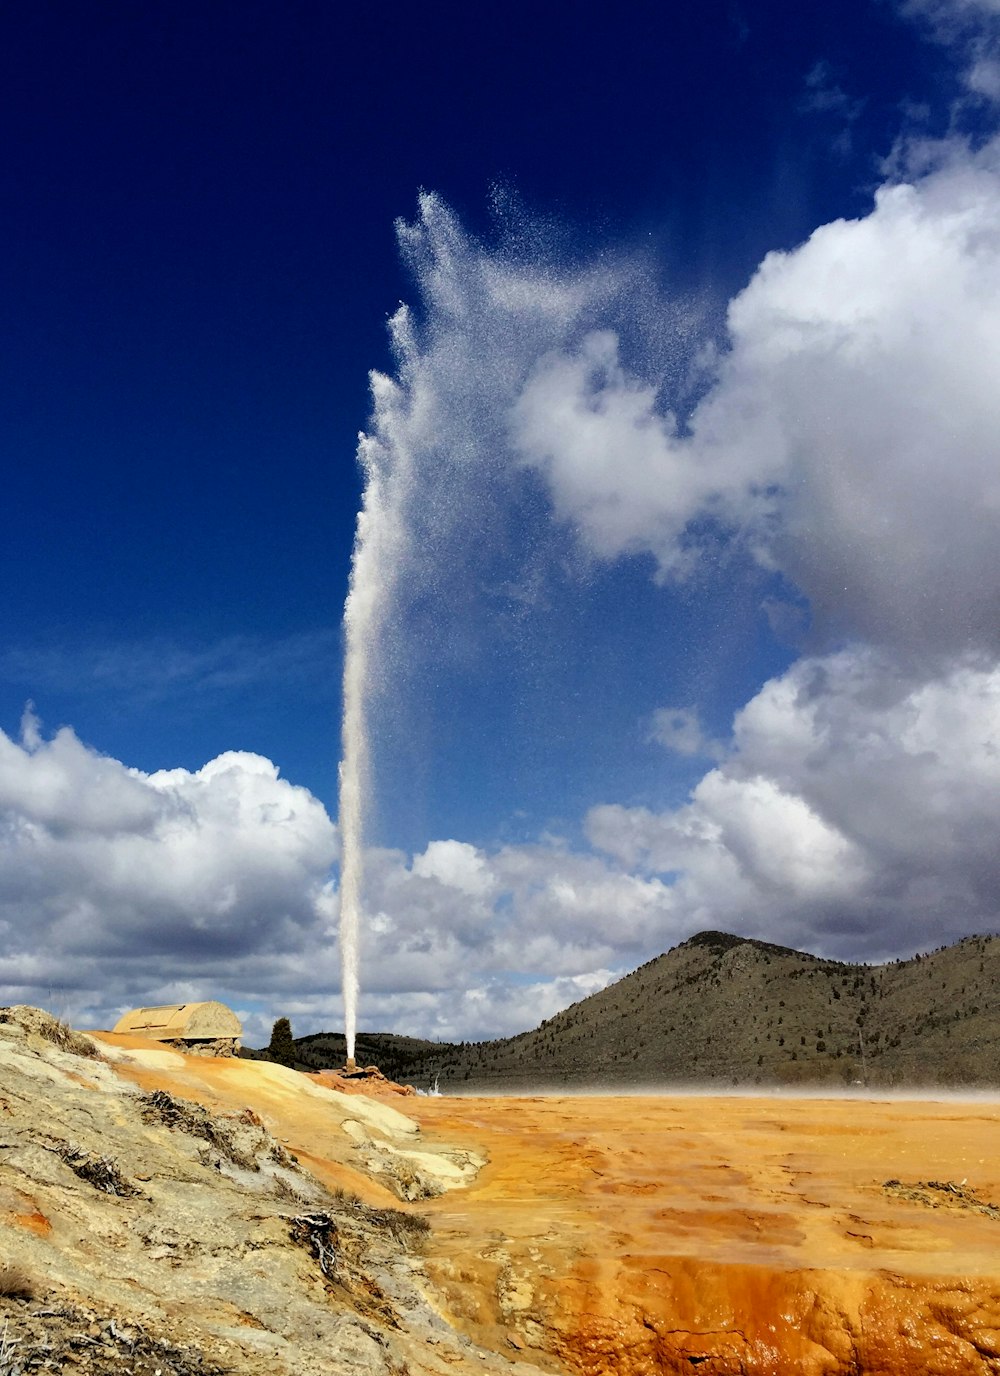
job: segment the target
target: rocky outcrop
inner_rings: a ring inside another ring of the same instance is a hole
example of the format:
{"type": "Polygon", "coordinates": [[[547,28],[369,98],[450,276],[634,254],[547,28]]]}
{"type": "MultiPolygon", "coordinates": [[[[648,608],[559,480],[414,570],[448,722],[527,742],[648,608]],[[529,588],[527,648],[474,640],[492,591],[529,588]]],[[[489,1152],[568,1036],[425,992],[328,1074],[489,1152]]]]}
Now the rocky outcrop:
{"type": "Polygon", "coordinates": [[[122,1076],[144,1087],[165,1089],[237,1113],[250,1097],[264,1114],[293,1134],[311,1168],[332,1184],[343,1185],[352,1172],[360,1174],[350,1188],[365,1188],[375,1180],[398,1199],[409,1202],[435,1197],[472,1179],[485,1159],[473,1152],[457,1150],[448,1142],[424,1142],[417,1123],[391,1105],[393,1087],[380,1075],[372,1088],[378,1099],[358,1091],[356,1084],[345,1094],[338,1080],[306,1075],[269,1061],[195,1059],[139,1039],[99,1033],[102,1053],[113,1060],[122,1076]]]}
{"type": "MultiPolygon", "coordinates": [[[[509,1372],[509,1364],[461,1335],[439,1315],[427,1297],[420,1251],[427,1225],[418,1215],[389,1205],[378,1207],[318,1179],[269,1129],[252,1103],[220,1110],[170,1089],[136,1084],[145,1054],[165,1064],[209,1066],[161,1049],[115,1049],[116,1062],[103,1057],[109,1047],[72,1035],[38,1010],[3,1010],[0,1033],[0,1372],[5,1376],[40,1371],[131,1372],[138,1376],[213,1376],[217,1373],[397,1376],[401,1373],[509,1372]]],[[[370,1152],[419,1136],[419,1129],[387,1106],[346,1099],[327,1107],[327,1123],[364,1123],[370,1152]]],[[[358,1155],[351,1136],[341,1133],[345,1163],[358,1155]]],[[[260,1101],[268,1104],[268,1075],[281,1068],[265,1067],[260,1101]]]]}

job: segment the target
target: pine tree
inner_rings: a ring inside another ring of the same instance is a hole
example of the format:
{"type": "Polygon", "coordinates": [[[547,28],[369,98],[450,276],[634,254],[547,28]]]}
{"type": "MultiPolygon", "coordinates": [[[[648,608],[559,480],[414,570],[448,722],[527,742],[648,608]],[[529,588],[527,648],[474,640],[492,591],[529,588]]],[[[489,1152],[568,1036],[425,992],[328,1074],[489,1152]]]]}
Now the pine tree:
{"type": "Polygon", "coordinates": [[[293,1068],[297,1059],[296,1050],[291,1031],[289,1019],[285,1016],[276,1020],[273,1026],[268,1051],[272,1060],[282,1065],[293,1068]]]}

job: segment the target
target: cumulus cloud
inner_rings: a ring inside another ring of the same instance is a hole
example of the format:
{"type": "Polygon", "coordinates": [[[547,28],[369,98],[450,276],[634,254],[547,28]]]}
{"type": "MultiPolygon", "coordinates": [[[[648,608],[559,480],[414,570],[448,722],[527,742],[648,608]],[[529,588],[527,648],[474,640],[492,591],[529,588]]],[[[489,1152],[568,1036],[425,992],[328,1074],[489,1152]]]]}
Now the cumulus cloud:
{"type": "MultiPolygon", "coordinates": [[[[979,658],[965,659],[933,677],[904,667],[885,651],[856,646],[833,653],[808,656],[767,683],[735,717],[731,742],[680,807],[661,812],[611,803],[591,809],[585,821],[590,853],[557,840],[487,849],[454,840],[435,841],[411,860],[400,851],[381,850],[370,855],[370,919],[365,937],[365,1008],[436,1037],[476,1035],[472,1027],[507,1033],[546,1017],[570,989],[595,987],[704,927],[722,927],[848,958],[886,958],[994,925],[1000,876],[994,814],[1000,779],[1000,666],[979,658]]],[[[674,712],[673,732],[694,731],[696,724],[674,712]]]]}
{"type": "MultiPolygon", "coordinates": [[[[973,647],[998,650],[1000,498],[1000,397],[992,364],[1000,349],[1000,139],[978,148],[959,140],[906,145],[866,216],[824,224],[792,251],[770,253],[729,307],[723,347],[698,349],[695,312],[685,303],[667,304],[641,268],[612,256],[577,271],[506,241],[493,252],[473,239],[435,196],[423,196],[419,221],[400,227],[401,241],[421,285],[426,310],[420,321],[402,309],[392,325],[400,364],[396,379],[377,378],[371,440],[409,477],[401,514],[410,538],[400,602],[424,615],[407,649],[502,632],[501,602],[522,628],[529,604],[545,599],[543,567],[562,567],[548,517],[592,559],[653,556],[661,579],[685,579],[710,555],[732,548],[787,576],[808,603],[817,644],[858,638],[933,665],[973,647]],[[551,508],[540,512],[526,478],[542,478],[551,508]]],[[[408,660],[396,645],[381,656],[385,664],[408,660]]],[[[821,66],[811,76],[817,91],[830,74],[821,66]]],[[[984,11],[970,0],[955,13],[984,11]]]]}
{"type": "MultiPolygon", "coordinates": [[[[489,976],[470,978],[443,997],[437,990],[408,988],[390,994],[377,988],[362,987],[363,1026],[367,1029],[392,1029],[437,1041],[474,1041],[520,1033],[570,1005],[607,986],[619,972],[605,968],[570,977],[542,978],[514,983],[506,979],[489,976]]],[[[286,1000],[283,1007],[292,1020],[293,1031],[331,1028],[328,1006],[313,995],[286,1000]]],[[[250,1018],[259,1043],[266,1040],[271,1025],[262,1018],[250,1018]]]]}
{"type": "MultiPolygon", "coordinates": [[[[879,189],[869,215],[823,225],[795,250],[769,254],[728,310],[726,347],[704,357],[703,399],[684,418],[664,403],[664,391],[628,362],[616,332],[600,329],[539,359],[510,411],[509,433],[521,459],[545,477],[556,516],[600,560],[651,553],[662,579],[684,579],[709,550],[730,544],[789,579],[808,604],[814,652],[765,686],[736,717],[730,748],[706,740],[691,710],[664,708],[654,716],[650,735],[675,753],[717,757],[684,806],[662,812],[610,803],[588,813],[587,838],[626,872],[664,877],[663,927],[724,926],[846,955],[891,955],[996,922],[997,867],[990,800],[1000,782],[997,708],[1000,580],[1000,399],[993,362],[1000,351],[1000,142],[976,148],[959,139],[908,147],[899,173],[879,189]]],[[[997,11],[969,4],[921,7],[939,23],[997,11]]]]}
{"type": "Polygon", "coordinates": [[[26,834],[67,836],[77,832],[101,836],[147,833],[173,802],[157,794],[117,763],[88,751],[69,728],[62,728],[49,743],[43,743],[39,719],[28,709],[22,720],[22,736],[20,746],[0,732],[0,810],[9,815],[15,814],[26,834]]]}
{"type": "Polygon", "coordinates": [[[570,524],[592,551],[605,559],[651,550],[665,571],[683,567],[687,556],[682,536],[692,518],[714,505],[735,482],[730,466],[720,467],[709,454],[700,462],[691,462],[691,446],[679,437],[676,416],[657,411],[657,388],[629,374],[621,363],[616,333],[607,330],[590,333],[572,353],[549,353],[533,372],[512,409],[512,437],[525,462],[535,465],[547,480],[557,517],[570,524]]]}
{"type": "Polygon", "coordinates": [[[48,1002],[63,997],[106,1018],[118,1007],[183,996],[192,984],[224,986],[233,996],[256,997],[264,984],[274,991],[306,948],[330,946],[328,876],[335,854],[335,830],[320,803],[306,791],[285,781],[269,761],[245,752],[227,752],[195,772],[179,769],[145,774],[87,748],[67,726],[46,741],[35,717],[27,715],[20,743],[0,732],[0,926],[4,951],[2,999],[48,1002]]]}
{"type": "MultiPolygon", "coordinates": [[[[402,499],[409,537],[403,593],[467,630],[490,573],[524,562],[524,583],[496,594],[522,615],[538,540],[548,539],[550,510],[526,503],[518,482],[541,484],[562,527],[594,559],[652,555],[662,579],[688,577],[705,553],[732,545],[792,582],[808,603],[815,637],[809,655],[764,685],[736,717],[730,743],[708,740],[693,709],[663,707],[647,724],[651,738],[675,753],[714,762],[683,805],[663,812],[609,800],[586,816],[587,851],[557,840],[489,848],[442,836],[413,857],[388,848],[369,853],[362,978],[362,1025],[456,1038],[517,1031],[702,927],[724,927],[846,956],[896,954],[996,923],[995,801],[1000,780],[1000,560],[1000,388],[1000,146],[925,147],[908,175],[883,185],[868,216],[826,224],[794,251],[770,254],[729,309],[726,348],[700,358],[700,402],[687,411],[656,347],[636,347],[649,318],[631,310],[627,272],[556,273],[486,252],[432,196],[403,236],[428,296],[427,322],[397,315],[398,379],[376,379],[372,444],[392,448],[415,480],[402,499]],[[615,315],[632,313],[630,340],[615,315]]],[[[143,773],[91,750],[67,727],[48,740],[29,713],[19,742],[0,734],[0,929],[5,957],[0,997],[89,1010],[96,1021],[129,1004],[221,992],[254,1012],[259,1037],[267,1009],[325,1028],[338,1023],[334,827],[320,803],[260,757],[232,751],[197,769],[143,773]]],[[[379,666],[393,672],[391,645],[379,666]]]]}
{"type": "MultiPolygon", "coordinates": [[[[933,678],[908,675],[884,652],[858,647],[803,659],[767,684],[736,716],[731,744],[680,807],[662,812],[610,803],[591,809],[586,819],[589,852],[557,839],[485,849],[456,839],[435,839],[415,856],[378,848],[368,855],[368,918],[363,926],[362,1025],[451,1040],[517,1033],[703,927],[722,927],[838,955],[887,957],[994,924],[1000,869],[995,841],[995,802],[1000,784],[1000,666],[970,659],[933,678]]],[[[273,1016],[290,1015],[298,1032],[339,1026],[335,891],[328,875],[336,850],[336,832],[320,803],[260,757],[231,751],[195,771],[139,772],[91,751],[66,727],[47,740],[30,716],[20,743],[0,735],[0,935],[5,955],[0,1001],[32,1001],[99,1025],[134,1003],[223,996],[245,1014],[251,1041],[265,1039],[273,1016]]]]}
{"type": "Polygon", "coordinates": [[[414,857],[412,871],[415,876],[433,879],[448,888],[455,889],[469,897],[484,897],[495,887],[495,878],[491,873],[482,854],[474,847],[466,843],[452,840],[430,842],[424,852],[414,857]]]}
{"type": "Polygon", "coordinates": [[[1000,348],[1000,148],[992,144],[976,154],[959,145],[937,149],[939,164],[915,181],[883,186],[868,217],[825,225],[793,252],[769,254],[728,312],[729,348],[716,359],[713,384],[682,433],[674,416],[659,409],[657,393],[626,370],[613,333],[591,333],[575,351],[552,353],[540,362],[513,409],[511,427],[522,457],[546,476],[556,512],[599,557],[652,552],[664,575],[683,573],[698,556],[700,530],[713,521],[750,547],[765,566],[781,568],[809,599],[816,627],[831,636],[850,634],[926,657],[1000,642],[995,606],[1000,592],[1000,565],[993,555],[1000,532],[1000,399],[992,362],[1000,348]]]}
{"type": "Polygon", "coordinates": [[[368,857],[368,905],[371,915],[364,934],[365,989],[371,994],[459,991],[494,980],[513,989],[561,978],[591,977],[594,972],[626,966],[678,930],[672,923],[670,889],[659,877],[631,875],[597,855],[576,852],[559,842],[507,846],[488,853],[452,840],[434,842],[411,862],[398,850],[373,850],[368,857]],[[431,873],[426,859],[429,852],[435,872],[431,873]]]}
{"type": "MultiPolygon", "coordinates": [[[[403,232],[426,295],[426,322],[397,317],[400,376],[376,389],[376,435],[418,473],[421,505],[406,516],[415,545],[444,582],[449,613],[467,625],[471,566],[518,503],[510,496],[520,474],[541,477],[556,520],[593,560],[652,555],[660,580],[687,578],[727,547],[792,583],[811,621],[811,653],[766,684],[736,717],[730,742],[708,739],[693,708],[663,707],[647,720],[648,737],[678,755],[714,761],[683,806],[663,812],[608,801],[587,814],[588,853],[555,841],[487,850],[454,838],[433,841],[414,859],[390,850],[371,856],[365,987],[382,1008],[407,1006],[427,1029],[471,1006],[462,990],[547,989],[552,979],[592,978],[633,965],[702,927],[727,927],[841,955],[894,955],[994,922],[997,881],[989,798],[995,789],[1000,515],[1000,398],[992,365],[1000,350],[1000,144],[975,149],[958,140],[909,148],[908,170],[883,184],[868,215],[824,225],[793,251],[769,254],[728,310],[725,346],[697,358],[697,405],[642,338],[647,317],[616,324],[627,272],[602,291],[592,275],[555,274],[476,246],[435,198],[424,198],[421,221],[403,232]],[[483,512],[502,513],[486,535],[483,512]]],[[[501,557],[512,564],[521,548],[506,542],[501,557]]]]}
{"type": "Polygon", "coordinates": [[[735,718],[732,752],[699,782],[685,806],[662,813],[610,804],[592,810],[586,822],[592,844],[641,874],[672,873],[675,910],[689,923],[728,927],[838,954],[888,956],[996,924],[1000,872],[994,814],[1000,779],[1000,667],[974,662],[957,665],[935,680],[908,679],[892,661],[869,649],[805,658],[768,683],[735,718]]]}
{"type": "Polygon", "coordinates": [[[397,1026],[434,1040],[450,1041],[473,1040],[513,1035],[535,1026],[555,1013],[605,987],[618,975],[616,970],[598,969],[580,975],[538,979],[517,983],[499,978],[489,978],[458,987],[446,1000],[426,991],[410,991],[386,997],[373,990],[365,993],[366,1026],[397,1026]]]}
{"type": "MultiPolygon", "coordinates": [[[[197,770],[173,769],[147,774],[95,752],[65,726],[47,739],[32,711],[25,714],[20,742],[0,733],[0,943],[4,952],[0,1002],[34,1002],[93,1025],[109,1025],[123,1008],[143,1003],[223,996],[245,1015],[250,1040],[265,1039],[273,1016],[291,1015],[300,1031],[339,1026],[341,1015],[336,937],[338,899],[329,875],[337,850],[336,830],[316,797],[283,779],[269,760],[243,752],[226,752],[197,770]]],[[[369,856],[369,917],[364,930],[364,1025],[440,1037],[470,1038],[519,1031],[598,987],[661,939],[669,891],[659,878],[629,875],[599,856],[576,854],[557,842],[487,852],[461,841],[441,838],[412,858],[399,851],[374,849],[369,856]]]]}
{"type": "Polygon", "coordinates": [[[512,449],[509,417],[540,358],[574,356],[580,342],[609,324],[620,332],[638,329],[658,379],[683,373],[698,314],[689,301],[663,299],[647,263],[609,251],[593,263],[572,262],[516,209],[500,208],[496,241],[488,246],[471,235],[439,197],[426,192],[420,196],[417,220],[396,225],[402,254],[418,283],[424,308],[419,314],[402,305],[389,323],[398,366],[394,377],[372,374],[373,413],[359,453],[370,474],[377,475],[383,526],[392,526],[392,547],[380,563],[379,580],[391,580],[395,595],[380,627],[372,675],[376,691],[392,680],[394,704],[404,695],[395,690],[417,660],[437,665],[474,657],[488,625],[490,638],[523,635],[532,610],[545,603],[547,577],[566,546],[563,531],[552,523],[530,464],[518,463],[512,449]]]}

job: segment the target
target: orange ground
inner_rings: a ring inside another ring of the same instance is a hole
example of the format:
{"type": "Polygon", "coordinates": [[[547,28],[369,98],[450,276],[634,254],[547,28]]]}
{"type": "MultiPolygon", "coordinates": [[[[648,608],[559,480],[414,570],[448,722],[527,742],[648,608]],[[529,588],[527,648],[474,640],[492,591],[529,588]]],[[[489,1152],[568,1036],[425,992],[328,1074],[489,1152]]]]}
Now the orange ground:
{"type": "MultiPolygon", "coordinates": [[[[427,1264],[445,1313],[487,1345],[589,1376],[649,1376],[666,1371],[816,1376],[853,1372],[929,1376],[1000,1372],[1000,1220],[962,1207],[932,1207],[886,1194],[884,1180],[965,1182],[982,1200],[1000,1202],[1000,1103],[666,1096],[628,1098],[394,1098],[392,1105],[420,1122],[427,1137],[482,1151],[490,1160],[473,1185],[421,1205],[434,1224],[427,1264]]],[[[137,1081],[227,1109],[252,1103],[269,1125],[317,1174],[384,1202],[385,1190],[353,1180],[341,1141],[333,1139],[319,1100],[254,1084],[253,1063],[185,1058],[183,1074],[131,1069],[137,1081]]]]}
{"type": "MultiPolygon", "coordinates": [[[[181,1055],[172,1049],[167,1067],[142,1062],[117,1061],[116,1072],[148,1092],[160,1089],[226,1113],[237,1113],[249,1106],[259,1113],[269,1130],[298,1157],[303,1166],[331,1188],[346,1188],[374,1205],[393,1206],[400,1202],[384,1186],[351,1168],[352,1144],[342,1135],[339,1116],[324,1114],[322,1100],[261,1078],[252,1060],[181,1055]]],[[[150,1038],[95,1031],[92,1036],[114,1047],[146,1053],[160,1049],[150,1038]]],[[[393,1106],[405,1111],[414,1099],[393,1097],[393,1106]]],[[[301,1077],[306,1082],[315,1077],[301,1077]]]]}
{"type": "Polygon", "coordinates": [[[892,1197],[881,1188],[885,1180],[967,1182],[983,1199],[1000,1201],[1000,1104],[673,1096],[660,1098],[418,1099],[405,1108],[431,1132],[487,1151],[492,1162],[470,1189],[435,1201],[434,1270],[454,1312],[484,1336],[512,1327],[587,1373],[689,1371],[705,1359],[708,1372],[976,1372],[1000,1370],[1000,1221],[966,1209],[922,1205],[892,1197]],[[507,1298],[491,1308],[480,1299],[492,1290],[507,1298]]]}

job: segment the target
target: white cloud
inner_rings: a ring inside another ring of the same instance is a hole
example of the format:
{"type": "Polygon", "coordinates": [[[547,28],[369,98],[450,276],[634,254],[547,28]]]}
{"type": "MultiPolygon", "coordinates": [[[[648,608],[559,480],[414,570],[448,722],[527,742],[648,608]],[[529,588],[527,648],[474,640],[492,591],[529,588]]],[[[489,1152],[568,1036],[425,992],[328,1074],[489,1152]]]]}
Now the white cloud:
{"type": "Polygon", "coordinates": [[[697,711],[689,708],[661,708],[653,712],[651,722],[650,739],[683,756],[697,756],[718,757],[723,751],[722,743],[705,735],[697,711]]]}
{"type": "Polygon", "coordinates": [[[552,354],[539,365],[514,407],[513,434],[520,450],[542,470],[550,487],[557,516],[573,524],[598,555],[608,558],[647,547],[651,525],[657,530],[659,552],[673,551],[690,515],[706,501],[706,488],[698,473],[683,462],[677,462],[676,422],[672,414],[661,417],[655,413],[656,392],[653,388],[627,376],[618,359],[618,342],[611,332],[592,333],[573,355],[552,354]]]}
{"type": "MultiPolygon", "coordinates": [[[[398,366],[395,377],[372,376],[373,413],[360,450],[364,463],[378,475],[380,509],[394,535],[377,577],[393,579],[394,600],[379,628],[373,664],[375,691],[393,703],[410,700],[398,684],[418,678],[420,665],[444,666],[473,658],[484,637],[522,636],[532,607],[545,604],[553,571],[567,551],[566,532],[551,521],[531,466],[518,463],[511,447],[510,419],[526,381],[541,358],[573,358],[578,344],[601,323],[640,329],[658,379],[682,373],[697,314],[687,301],[664,300],[644,262],[608,252],[591,264],[566,263],[563,255],[538,249],[544,234],[516,214],[502,216],[494,247],[473,238],[438,196],[422,194],[417,221],[397,225],[402,254],[419,282],[424,308],[418,315],[401,306],[389,323],[398,366]]],[[[586,348],[598,351],[601,333],[586,348]]]]}
{"type": "Polygon", "coordinates": [[[993,360],[1000,354],[1000,147],[937,146],[938,165],[913,182],[883,186],[868,217],[824,225],[794,252],[769,254],[728,311],[730,349],[717,359],[713,384],[682,435],[672,414],[659,410],[656,391],[627,372],[612,333],[591,334],[576,350],[551,353],[539,363],[512,411],[512,433],[523,457],[546,476],[556,512],[600,558],[650,551],[665,574],[685,571],[700,546],[692,523],[715,520],[740,537],[765,565],[781,567],[810,599],[815,623],[832,636],[846,632],[927,657],[973,645],[1000,646],[995,608],[1000,592],[1000,397],[993,360]]]}
{"type": "Polygon", "coordinates": [[[911,17],[927,17],[938,23],[945,24],[958,22],[964,19],[979,20],[993,16],[1000,16],[1000,0],[901,0],[900,8],[903,13],[911,17]]]}
{"type": "Polygon", "coordinates": [[[991,53],[980,52],[973,61],[967,72],[967,84],[974,93],[994,102],[1000,101],[1000,58],[991,53]]]}
{"type": "Polygon", "coordinates": [[[495,881],[481,852],[471,845],[453,840],[430,842],[424,852],[414,857],[412,865],[412,872],[420,877],[436,879],[439,883],[459,891],[469,897],[485,897],[495,888],[495,881]]]}
{"type": "Polygon", "coordinates": [[[478,884],[476,892],[428,875],[421,855],[409,865],[402,851],[374,850],[368,856],[368,899],[376,920],[366,924],[363,940],[364,985],[369,994],[413,996],[420,991],[450,992],[457,999],[462,989],[496,981],[511,988],[628,964],[675,933],[670,888],[658,878],[628,874],[596,855],[576,853],[557,843],[502,847],[487,857],[455,841],[440,841],[427,847],[433,858],[450,857],[445,873],[454,877],[453,857],[472,851],[490,874],[489,886],[478,884]]]}
{"type": "MultiPolygon", "coordinates": [[[[492,977],[476,978],[442,996],[436,989],[407,989],[400,992],[387,992],[371,987],[362,987],[363,1026],[367,1030],[398,1030],[410,1035],[441,1041],[481,1040],[489,1037],[513,1035],[538,1025],[541,1021],[612,982],[617,973],[609,969],[592,969],[578,975],[518,982],[492,977]]],[[[327,1003],[322,998],[309,994],[285,999],[281,1011],[290,1018],[295,1036],[310,1030],[336,1028],[327,1003]]],[[[270,1019],[251,1012],[246,1023],[252,1045],[266,1043],[271,1027],[270,1019]]]]}
{"type": "Polygon", "coordinates": [[[328,943],[329,904],[323,888],[335,853],[335,830],[321,805],[305,790],[282,780],[269,760],[231,751],[194,772],[178,769],[148,775],[94,752],[65,727],[44,741],[36,720],[29,716],[20,745],[0,732],[0,933],[4,952],[2,1000],[57,990],[95,1010],[164,998],[194,980],[203,991],[214,983],[253,996],[262,986],[279,989],[291,956],[300,959],[307,944],[328,943]]]}
{"type": "Polygon", "coordinates": [[[102,835],[148,833],[155,823],[176,807],[178,801],[146,788],[136,775],[115,762],[86,749],[69,728],[62,728],[48,744],[42,742],[39,722],[29,710],[23,718],[21,746],[0,731],[0,813],[15,814],[24,833],[40,838],[49,835],[71,836],[75,832],[102,835]]]}
{"type": "Polygon", "coordinates": [[[1000,856],[996,843],[995,799],[1000,795],[1000,667],[971,662],[955,666],[936,679],[913,679],[890,660],[871,651],[855,650],[801,660],[784,675],[769,682],[737,716],[731,756],[701,779],[686,806],[662,814],[612,805],[594,809],[587,818],[590,841],[626,866],[650,873],[673,873],[675,915],[687,924],[729,928],[842,954],[892,955],[997,924],[1000,856]]]}
{"type": "MultiPolygon", "coordinates": [[[[434,839],[414,858],[389,849],[370,852],[362,976],[362,1024],[453,1037],[517,1030],[702,927],[725,927],[844,955],[893,955],[994,923],[1000,882],[995,812],[1000,770],[1000,560],[1000,388],[1000,150],[938,146],[909,181],[884,186],[870,215],[824,226],[794,252],[770,254],[729,310],[729,349],[712,360],[706,395],[684,425],[663,407],[657,368],[632,373],[614,330],[594,328],[613,291],[594,274],[578,282],[489,258],[431,197],[412,239],[432,305],[425,338],[416,343],[400,316],[401,383],[378,382],[377,442],[404,445],[416,462],[426,503],[411,529],[426,563],[411,586],[431,587],[444,550],[460,626],[470,567],[488,544],[487,500],[511,480],[505,445],[547,481],[554,509],[592,555],[653,554],[664,576],[682,576],[699,556],[707,528],[744,544],[764,566],[782,568],[809,600],[818,635],[850,648],[811,655],[763,687],[737,716],[725,755],[688,709],[661,709],[652,734],[671,750],[716,758],[683,807],[662,813],[610,802],[587,816],[591,854],[554,840],[488,851],[455,837],[434,839]]],[[[144,774],[89,750],[67,727],[47,741],[29,714],[20,744],[0,734],[0,933],[4,954],[2,998],[53,1003],[53,991],[102,1017],[116,1006],[214,991],[321,1026],[337,1025],[335,830],[320,803],[258,756],[229,752],[199,769],[144,774]]]]}
{"type": "MultiPolygon", "coordinates": [[[[299,1031],[338,1026],[341,1018],[336,936],[338,901],[328,873],[336,854],[336,832],[323,807],[308,791],[281,779],[273,763],[256,755],[229,751],[194,771],[175,769],[145,774],[90,749],[67,727],[45,740],[36,717],[28,713],[20,744],[0,732],[0,1002],[36,1002],[87,1023],[109,1025],[123,1008],[143,1003],[221,996],[249,1010],[249,1034],[260,1041],[275,1015],[293,1015],[299,1031]]],[[[586,993],[671,935],[669,889],[659,878],[628,875],[598,856],[574,854],[559,843],[506,848],[490,854],[458,840],[442,838],[411,859],[398,850],[372,850],[368,857],[369,921],[364,925],[363,1024],[447,1038],[519,1031],[586,993]]]]}
{"type": "Polygon", "coordinates": [[[703,779],[695,792],[695,803],[717,829],[716,843],[724,847],[737,861],[742,872],[752,874],[762,888],[793,895],[798,901],[847,897],[864,875],[861,860],[850,840],[821,817],[801,794],[786,791],[771,778],[760,774],[736,779],[717,769],[703,779]]]}
{"type": "MultiPolygon", "coordinates": [[[[1000,0],[900,0],[899,8],[903,15],[922,24],[935,41],[954,50],[966,64],[962,79],[974,96],[993,102],[1000,100],[1000,0]]],[[[961,114],[962,102],[958,102],[952,114],[961,114]]]]}
{"type": "MultiPolygon", "coordinates": [[[[933,677],[914,675],[877,651],[857,649],[804,659],[764,687],[736,717],[731,750],[699,781],[685,806],[662,813],[608,803],[586,817],[591,854],[557,840],[485,850],[454,839],[435,840],[413,859],[396,849],[369,852],[368,920],[363,929],[362,1026],[447,1038],[471,1038],[519,1031],[703,927],[722,927],[839,955],[892,956],[995,923],[1000,877],[994,809],[1000,790],[1000,666],[969,660],[933,677]]],[[[292,1016],[299,1032],[339,1026],[335,892],[327,876],[337,841],[322,805],[257,756],[229,752],[196,771],[174,770],[145,775],[90,751],[66,728],[49,741],[30,722],[23,745],[0,735],[0,937],[5,955],[0,1000],[35,1002],[103,1023],[132,1003],[219,995],[250,1009],[250,1032],[259,1042],[278,1013],[292,1016]]]]}

